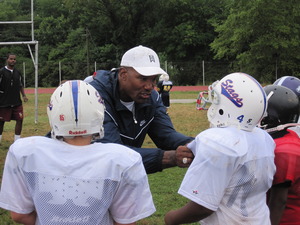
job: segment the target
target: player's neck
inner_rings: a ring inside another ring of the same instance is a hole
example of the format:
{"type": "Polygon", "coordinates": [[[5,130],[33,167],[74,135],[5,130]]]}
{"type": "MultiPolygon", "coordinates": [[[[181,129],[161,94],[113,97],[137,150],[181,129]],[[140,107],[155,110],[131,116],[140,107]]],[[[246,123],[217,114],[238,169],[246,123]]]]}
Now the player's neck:
{"type": "Polygon", "coordinates": [[[63,139],[65,142],[71,145],[82,146],[91,144],[92,137],[91,135],[86,137],[80,136],[75,136],[75,137],[70,139],[66,138],[63,139]]]}

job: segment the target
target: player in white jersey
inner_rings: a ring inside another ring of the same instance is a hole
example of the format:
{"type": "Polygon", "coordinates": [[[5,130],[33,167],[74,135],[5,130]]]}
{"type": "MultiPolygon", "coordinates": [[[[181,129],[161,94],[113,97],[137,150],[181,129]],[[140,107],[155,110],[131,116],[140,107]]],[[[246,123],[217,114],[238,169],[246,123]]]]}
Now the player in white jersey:
{"type": "Polygon", "coordinates": [[[166,225],[174,225],[199,221],[203,225],[263,225],[270,225],[268,205],[266,203],[266,193],[271,186],[274,173],[275,173],[274,156],[275,143],[268,133],[256,127],[265,114],[267,107],[266,95],[260,84],[252,77],[243,73],[233,73],[214,83],[209,89],[207,98],[200,99],[206,103],[211,102],[207,115],[212,127],[200,133],[188,146],[193,152],[195,157],[186,174],[178,192],[191,201],[181,208],[168,212],[165,216],[166,225]]]}
{"type": "Polygon", "coordinates": [[[156,211],[152,199],[145,170],[143,166],[140,154],[124,146],[110,143],[106,144],[98,143],[90,144],[93,137],[103,135],[104,104],[100,95],[91,85],[82,81],[68,81],[56,89],[51,98],[47,110],[53,138],[35,136],[21,139],[15,142],[10,148],[6,159],[0,195],[0,207],[10,211],[13,220],[21,224],[66,225],[74,224],[87,225],[108,225],[133,224],[137,221],[150,215],[156,211]]]}

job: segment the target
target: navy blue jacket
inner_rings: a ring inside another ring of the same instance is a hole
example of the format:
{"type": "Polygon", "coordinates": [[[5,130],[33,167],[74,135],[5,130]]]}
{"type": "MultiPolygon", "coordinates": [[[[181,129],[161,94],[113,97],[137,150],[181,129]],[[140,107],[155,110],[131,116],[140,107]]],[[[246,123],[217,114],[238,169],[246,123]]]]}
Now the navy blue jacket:
{"type": "Polygon", "coordinates": [[[166,110],[157,91],[153,90],[149,99],[146,103],[139,104],[135,103],[135,119],[132,114],[120,101],[120,97],[118,91],[118,70],[110,71],[98,70],[94,79],[90,84],[96,88],[104,100],[106,108],[104,122],[104,138],[97,141],[117,143],[125,145],[133,149],[141,154],[147,174],[152,173],[162,170],[162,159],[164,150],[175,150],[179,145],[183,145],[189,142],[193,139],[175,131],[172,123],[170,117],[166,114],[166,110]],[[141,148],[145,138],[147,133],[158,148],[141,148]]]}

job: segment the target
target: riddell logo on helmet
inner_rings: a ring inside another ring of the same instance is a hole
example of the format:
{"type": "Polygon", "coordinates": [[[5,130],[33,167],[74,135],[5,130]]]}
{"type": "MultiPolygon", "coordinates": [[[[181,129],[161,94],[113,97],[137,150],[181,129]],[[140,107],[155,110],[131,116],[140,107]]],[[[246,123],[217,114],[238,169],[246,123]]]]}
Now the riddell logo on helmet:
{"type": "Polygon", "coordinates": [[[239,98],[239,96],[236,92],[235,94],[234,86],[230,84],[234,83],[233,82],[233,81],[229,79],[224,82],[221,83],[221,93],[225,96],[239,108],[243,106],[243,98],[239,98]]]}
{"type": "Polygon", "coordinates": [[[71,131],[70,129],[69,134],[72,135],[82,135],[87,133],[87,130],[79,131],[71,131]]]}

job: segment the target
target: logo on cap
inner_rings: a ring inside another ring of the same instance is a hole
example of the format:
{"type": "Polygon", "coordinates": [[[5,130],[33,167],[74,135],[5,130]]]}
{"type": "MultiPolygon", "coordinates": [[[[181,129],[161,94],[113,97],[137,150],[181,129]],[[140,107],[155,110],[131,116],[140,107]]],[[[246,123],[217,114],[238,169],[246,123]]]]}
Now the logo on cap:
{"type": "Polygon", "coordinates": [[[150,62],[155,62],[155,57],[153,55],[149,55],[150,62]]]}

